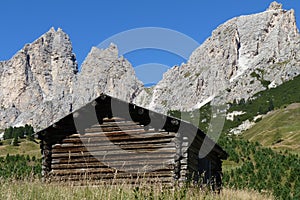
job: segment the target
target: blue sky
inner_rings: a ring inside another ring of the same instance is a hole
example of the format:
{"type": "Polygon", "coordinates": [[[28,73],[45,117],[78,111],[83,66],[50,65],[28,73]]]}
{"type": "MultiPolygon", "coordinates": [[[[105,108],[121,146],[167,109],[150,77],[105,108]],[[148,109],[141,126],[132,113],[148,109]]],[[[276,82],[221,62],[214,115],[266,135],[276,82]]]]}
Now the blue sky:
{"type": "MultiPolygon", "coordinates": [[[[96,46],[103,41],[113,35],[130,29],[144,27],[162,27],[178,31],[194,39],[200,44],[206,39],[217,26],[231,18],[236,16],[255,13],[263,11],[268,7],[272,0],[227,0],[211,1],[190,0],[184,1],[154,0],[150,1],[136,0],[118,1],[114,0],[106,1],[97,0],[77,1],[58,0],[44,1],[29,0],[25,1],[7,0],[0,2],[0,6],[1,10],[0,15],[1,31],[0,44],[0,60],[6,60],[10,58],[27,43],[31,42],[50,29],[52,26],[56,28],[61,27],[65,32],[69,34],[73,44],[73,48],[79,64],[83,61],[92,46],[96,46]]],[[[167,52],[149,49],[144,51],[137,51],[129,53],[125,57],[136,66],[148,63],[159,63],[163,65],[170,66],[181,64],[185,59],[167,52]]],[[[294,9],[296,13],[297,24],[300,28],[300,5],[299,0],[282,0],[277,2],[283,3],[284,9],[294,9]]]]}

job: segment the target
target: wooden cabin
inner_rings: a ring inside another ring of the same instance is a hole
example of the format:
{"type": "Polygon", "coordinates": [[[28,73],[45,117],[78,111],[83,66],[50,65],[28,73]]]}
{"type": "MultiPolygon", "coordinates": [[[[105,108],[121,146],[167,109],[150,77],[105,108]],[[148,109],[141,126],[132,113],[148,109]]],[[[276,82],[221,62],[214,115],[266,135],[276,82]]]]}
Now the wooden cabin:
{"type": "Polygon", "coordinates": [[[227,158],[227,153],[209,138],[204,139],[206,135],[190,123],[168,116],[157,113],[103,94],[99,97],[85,106],[61,119],[47,128],[37,133],[41,141],[42,163],[42,174],[45,180],[56,181],[67,181],[97,183],[137,183],[142,180],[172,184],[190,181],[201,183],[213,183],[220,187],[221,182],[222,160],[227,158]],[[199,155],[200,148],[212,149],[202,159],[199,155]]]}

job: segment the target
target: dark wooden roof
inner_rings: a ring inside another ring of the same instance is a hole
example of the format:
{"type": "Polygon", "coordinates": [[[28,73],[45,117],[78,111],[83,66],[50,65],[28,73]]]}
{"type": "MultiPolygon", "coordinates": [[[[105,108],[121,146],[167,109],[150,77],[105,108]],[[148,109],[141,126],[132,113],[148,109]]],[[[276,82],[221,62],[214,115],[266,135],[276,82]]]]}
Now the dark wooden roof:
{"type": "Polygon", "coordinates": [[[221,159],[227,159],[228,155],[221,147],[212,140],[202,131],[190,123],[177,118],[161,114],[144,108],[131,103],[126,102],[116,98],[111,97],[105,94],[102,94],[96,99],[54,123],[45,129],[38,132],[37,134],[41,135],[51,129],[64,129],[67,127],[73,131],[83,134],[85,129],[97,123],[102,124],[104,118],[119,117],[137,122],[145,128],[145,129],[152,128],[159,130],[164,130],[170,132],[178,132],[182,134],[182,136],[188,138],[190,144],[196,140],[200,144],[205,147],[200,149],[206,149],[210,150],[221,159]]]}

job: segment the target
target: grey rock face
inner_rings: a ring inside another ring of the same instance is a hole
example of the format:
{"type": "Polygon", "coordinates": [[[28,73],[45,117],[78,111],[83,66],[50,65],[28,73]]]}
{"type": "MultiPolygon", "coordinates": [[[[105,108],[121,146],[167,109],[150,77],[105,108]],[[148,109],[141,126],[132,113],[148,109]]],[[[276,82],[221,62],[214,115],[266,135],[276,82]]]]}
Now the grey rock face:
{"type": "Polygon", "coordinates": [[[0,103],[1,107],[0,116],[0,127],[5,128],[9,126],[16,126],[30,124],[34,126],[35,130],[41,130],[83,105],[95,98],[102,93],[106,93],[126,101],[131,101],[136,93],[138,93],[142,84],[135,76],[134,70],[128,61],[123,58],[119,58],[117,49],[113,45],[104,51],[93,47],[83,64],[81,73],[77,73],[78,71],[75,55],[72,51],[72,46],[68,35],[59,28],[56,32],[52,27],[48,32],[32,43],[27,45],[21,50],[11,59],[0,63],[0,103]]]}
{"type": "Polygon", "coordinates": [[[165,73],[162,80],[156,85],[150,94],[143,92],[136,98],[135,102],[151,109],[157,110],[165,113],[169,110],[189,110],[200,107],[204,103],[214,98],[213,97],[222,95],[227,102],[243,98],[247,99],[257,92],[264,90],[268,87],[275,87],[283,82],[291,79],[300,74],[300,63],[299,54],[295,53],[300,51],[300,36],[296,24],[293,10],[283,10],[281,4],[273,2],[267,11],[252,15],[242,16],[232,19],[221,25],[217,29],[213,31],[212,36],[205,41],[200,47],[193,52],[187,63],[179,67],[175,66],[165,73]],[[152,100],[144,101],[146,95],[152,100]]]}
{"type": "Polygon", "coordinates": [[[118,98],[125,101],[132,102],[135,96],[140,92],[143,87],[142,82],[137,79],[135,75],[134,69],[128,61],[122,57],[119,57],[117,47],[112,45],[107,49],[103,50],[93,47],[91,51],[82,65],[81,71],[76,78],[76,81],[73,87],[74,91],[73,101],[76,109],[97,97],[102,93],[118,98]]]}
{"type": "MultiPolygon", "coordinates": [[[[77,72],[77,65],[75,57],[72,51],[72,46],[69,37],[60,29],[56,32],[52,27],[49,31],[31,44],[27,44],[23,49],[18,52],[8,61],[1,62],[0,67],[0,103],[1,107],[0,118],[0,127],[6,127],[9,125],[15,125],[27,123],[42,127],[44,122],[40,123],[37,115],[43,113],[34,113],[35,109],[39,112],[44,109],[46,113],[50,108],[53,101],[59,101],[63,99],[67,96],[72,93],[71,88],[75,73],[77,72]]],[[[65,112],[65,108],[57,112],[65,112]]],[[[44,118],[51,118],[51,115],[44,118]]]]}

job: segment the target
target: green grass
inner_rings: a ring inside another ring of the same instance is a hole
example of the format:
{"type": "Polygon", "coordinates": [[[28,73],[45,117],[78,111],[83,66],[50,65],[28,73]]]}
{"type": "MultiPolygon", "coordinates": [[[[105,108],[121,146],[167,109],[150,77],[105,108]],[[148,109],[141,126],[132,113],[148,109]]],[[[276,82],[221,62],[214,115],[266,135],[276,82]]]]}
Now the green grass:
{"type": "Polygon", "coordinates": [[[235,169],[241,166],[241,163],[237,163],[231,160],[224,160],[222,164],[222,168],[223,172],[228,172],[233,169],[235,169]]]}
{"type": "Polygon", "coordinates": [[[14,155],[18,154],[23,155],[36,156],[34,157],[39,158],[41,157],[40,148],[38,142],[29,141],[25,139],[20,139],[19,141],[19,145],[17,146],[12,146],[11,143],[11,139],[9,139],[3,141],[3,145],[0,146],[0,157],[6,156],[7,154],[14,155]]]}
{"type": "Polygon", "coordinates": [[[270,113],[248,130],[242,133],[242,137],[245,139],[256,142],[257,141],[263,145],[271,148],[275,150],[285,151],[286,150],[296,153],[300,155],[300,104],[298,103],[296,104],[292,104],[284,108],[276,110],[270,113]]]}
{"type": "MultiPolygon", "coordinates": [[[[267,89],[256,94],[247,101],[243,99],[227,104],[230,106],[226,113],[230,113],[236,111],[241,111],[245,114],[235,116],[233,121],[229,120],[225,120],[224,126],[222,132],[225,135],[229,133],[232,129],[237,127],[247,120],[253,121],[256,116],[266,114],[272,110],[272,113],[259,122],[254,127],[242,134],[244,138],[255,142],[256,141],[260,142],[263,146],[271,147],[278,150],[288,150],[292,152],[300,153],[300,108],[291,109],[295,107],[295,103],[300,102],[300,75],[291,80],[286,82],[275,88],[267,89]]],[[[199,109],[191,112],[181,112],[176,110],[172,110],[168,112],[169,115],[186,120],[199,127],[203,131],[207,134],[208,125],[211,119],[211,109],[210,102],[199,109]],[[197,119],[193,116],[200,116],[200,119],[197,119]]],[[[225,162],[225,167],[237,167],[234,164],[225,162]]],[[[251,76],[255,77],[259,77],[263,76],[254,72],[251,76]]],[[[257,71],[262,74],[264,72],[257,71]]]]}

